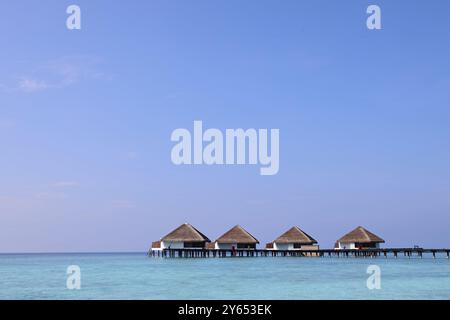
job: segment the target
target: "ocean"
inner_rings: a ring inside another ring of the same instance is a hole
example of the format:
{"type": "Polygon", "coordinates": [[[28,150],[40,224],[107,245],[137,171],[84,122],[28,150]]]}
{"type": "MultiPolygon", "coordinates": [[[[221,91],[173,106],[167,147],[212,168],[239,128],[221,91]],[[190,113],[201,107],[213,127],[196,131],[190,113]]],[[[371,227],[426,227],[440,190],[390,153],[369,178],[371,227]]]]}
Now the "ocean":
{"type": "Polygon", "coordinates": [[[188,259],[148,258],[145,253],[101,254],[0,254],[0,299],[450,299],[450,261],[445,258],[432,259],[431,257],[417,258],[319,258],[277,257],[188,259]],[[80,266],[80,290],[71,290],[67,288],[67,268],[72,265],[80,266]],[[380,276],[380,289],[368,289],[367,280],[371,275],[366,272],[371,265],[379,266],[380,276]]]}

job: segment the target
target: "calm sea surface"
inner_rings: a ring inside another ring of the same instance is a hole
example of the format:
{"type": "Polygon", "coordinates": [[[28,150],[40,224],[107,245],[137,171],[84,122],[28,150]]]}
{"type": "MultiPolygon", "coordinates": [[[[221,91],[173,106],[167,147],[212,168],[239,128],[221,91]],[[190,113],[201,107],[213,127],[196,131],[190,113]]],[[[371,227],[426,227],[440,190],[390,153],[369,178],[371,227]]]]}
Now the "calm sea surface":
{"type": "Polygon", "coordinates": [[[434,260],[430,258],[419,259],[349,258],[238,258],[212,259],[171,259],[149,258],[144,254],[30,254],[0,255],[0,299],[450,299],[450,261],[444,258],[434,260]],[[81,290],[68,290],[66,286],[66,270],[69,265],[78,265],[81,269],[81,290]],[[366,285],[368,266],[376,264],[381,268],[381,290],[369,290],[366,285]]]}

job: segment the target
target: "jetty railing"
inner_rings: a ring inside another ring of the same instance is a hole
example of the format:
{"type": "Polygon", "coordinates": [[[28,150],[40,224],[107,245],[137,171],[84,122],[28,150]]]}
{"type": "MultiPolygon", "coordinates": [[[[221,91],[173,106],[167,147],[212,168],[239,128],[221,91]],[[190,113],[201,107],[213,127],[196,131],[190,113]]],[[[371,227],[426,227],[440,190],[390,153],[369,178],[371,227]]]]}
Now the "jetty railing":
{"type": "Polygon", "coordinates": [[[450,249],[434,249],[412,248],[388,248],[366,249],[329,249],[307,250],[279,250],[257,249],[239,249],[235,250],[231,249],[191,249],[185,248],[183,249],[167,249],[149,250],[148,255],[151,257],[176,258],[215,258],[238,257],[324,257],[347,258],[352,257],[359,258],[373,258],[382,257],[386,258],[390,257],[397,258],[401,256],[409,258],[414,257],[422,258],[426,254],[430,255],[434,258],[443,257],[450,259],[450,249]]]}

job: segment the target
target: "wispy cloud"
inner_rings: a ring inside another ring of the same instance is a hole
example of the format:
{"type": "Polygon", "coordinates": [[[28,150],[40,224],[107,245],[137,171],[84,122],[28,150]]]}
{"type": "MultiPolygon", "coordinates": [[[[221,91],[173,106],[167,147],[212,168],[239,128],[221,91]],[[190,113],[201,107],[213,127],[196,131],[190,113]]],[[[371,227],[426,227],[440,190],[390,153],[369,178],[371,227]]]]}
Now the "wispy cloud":
{"type": "Polygon", "coordinates": [[[46,203],[48,204],[53,203],[57,203],[69,199],[71,194],[70,188],[77,187],[81,185],[75,181],[59,181],[49,184],[42,186],[38,189],[26,194],[12,195],[8,195],[0,194],[0,209],[7,207],[8,208],[18,208],[25,207],[21,204],[27,204],[27,206],[32,207],[35,205],[46,203]]]}
{"type": "Polygon", "coordinates": [[[51,87],[50,85],[43,81],[30,78],[23,78],[18,81],[18,89],[21,91],[29,93],[40,91],[47,89],[51,87]]]}
{"type": "Polygon", "coordinates": [[[68,198],[70,193],[67,189],[78,187],[80,184],[76,181],[72,181],[66,180],[68,181],[57,181],[44,188],[45,189],[37,193],[33,196],[37,199],[42,200],[63,200],[68,198]]]}
{"type": "Polygon", "coordinates": [[[128,151],[130,152],[126,152],[125,157],[128,159],[133,160],[137,159],[139,155],[138,154],[137,152],[133,151],[128,151]]]}
{"type": "Polygon", "coordinates": [[[65,193],[57,192],[40,192],[36,194],[35,193],[35,198],[41,200],[63,200],[67,198],[68,197],[65,193]]]}
{"type": "Polygon", "coordinates": [[[10,119],[0,119],[0,129],[8,129],[12,128],[16,126],[16,122],[10,119]]]}
{"type": "Polygon", "coordinates": [[[52,184],[52,186],[56,188],[63,188],[78,187],[79,185],[79,183],[75,181],[59,181],[52,184]]]}
{"type": "Polygon", "coordinates": [[[7,204],[8,204],[12,203],[15,199],[12,197],[8,196],[0,195],[0,205],[7,204]]]}
{"type": "Polygon", "coordinates": [[[113,205],[114,208],[121,209],[132,209],[136,207],[136,206],[133,202],[126,200],[119,200],[117,201],[113,201],[112,205],[113,205]]]}
{"type": "Polygon", "coordinates": [[[61,89],[84,81],[109,80],[113,77],[100,70],[101,60],[90,56],[68,56],[36,65],[31,67],[30,70],[21,71],[18,76],[6,80],[7,84],[4,83],[0,84],[0,89],[11,91],[17,91],[27,93],[33,93],[45,91],[51,89],[61,89]]]}

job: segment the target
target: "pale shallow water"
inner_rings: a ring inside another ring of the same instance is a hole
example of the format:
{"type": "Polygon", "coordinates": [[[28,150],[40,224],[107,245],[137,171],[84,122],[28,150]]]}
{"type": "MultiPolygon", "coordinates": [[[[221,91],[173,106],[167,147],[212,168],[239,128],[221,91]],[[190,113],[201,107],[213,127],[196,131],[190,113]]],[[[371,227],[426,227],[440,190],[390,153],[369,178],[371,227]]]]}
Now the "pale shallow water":
{"type": "Polygon", "coordinates": [[[347,258],[269,258],[177,259],[148,258],[143,252],[132,254],[28,254],[0,255],[0,299],[450,299],[450,261],[446,259],[421,259],[347,258]],[[81,269],[81,290],[67,290],[66,285],[66,270],[69,265],[78,265],[81,269]],[[381,290],[369,290],[366,285],[367,267],[374,264],[381,268],[381,290]]]}

